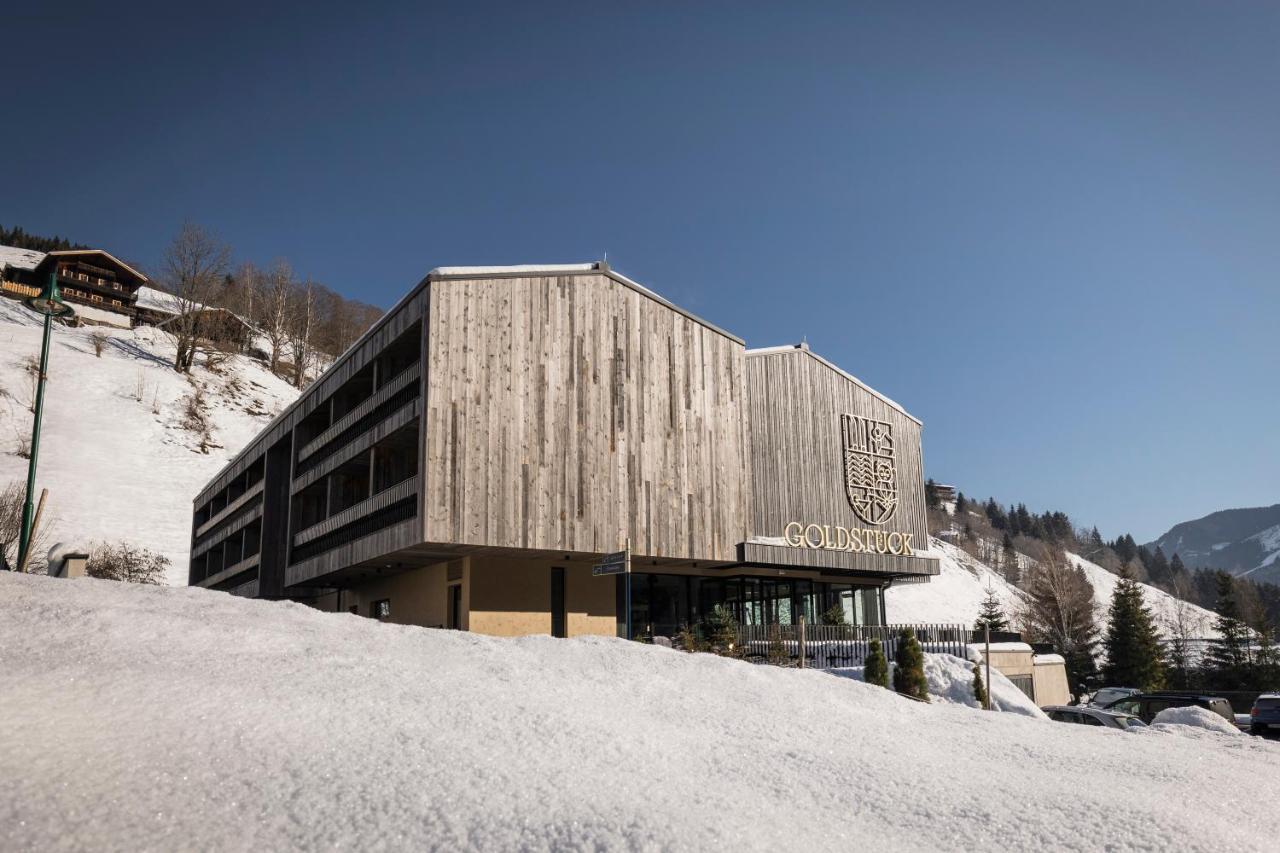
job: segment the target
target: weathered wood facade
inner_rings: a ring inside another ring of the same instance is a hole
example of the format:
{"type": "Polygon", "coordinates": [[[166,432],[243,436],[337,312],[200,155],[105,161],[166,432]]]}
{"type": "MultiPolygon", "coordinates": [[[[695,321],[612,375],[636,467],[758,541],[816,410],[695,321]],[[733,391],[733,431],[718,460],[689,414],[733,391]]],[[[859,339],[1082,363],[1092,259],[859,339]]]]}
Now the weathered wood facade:
{"type": "MultiPolygon", "coordinates": [[[[441,596],[441,602],[409,608],[412,613],[444,613],[451,627],[558,625],[601,625],[621,616],[621,588],[613,611],[601,610],[615,583],[586,572],[595,556],[631,544],[635,563],[649,573],[807,577],[816,601],[856,582],[877,590],[895,576],[934,574],[937,562],[919,556],[790,546],[782,533],[791,522],[847,526],[852,513],[843,478],[841,416],[863,416],[890,425],[898,443],[898,498],[891,529],[926,548],[918,421],[804,348],[748,352],[739,338],[692,316],[601,264],[540,268],[444,268],[431,272],[195,498],[191,582],[245,594],[388,609],[386,598],[364,602],[363,593],[441,596]],[[486,589],[523,565],[559,580],[511,578],[512,587],[551,599],[520,604],[486,589]],[[558,602],[589,602],[590,613],[545,621],[558,602]]],[[[683,596],[710,594],[685,583],[683,596]]]]}
{"type": "Polygon", "coordinates": [[[526,549],[608,552],[621,549],[627,538],[641,555],[731,561],[746,535],[751,501],[747,448],[749,434],[742,413],[745,350],[741,341],[684,315],[601,273],[580,276],[434,281],[431,286],[427,436],[426,539],[430,541],[526,549]]]}

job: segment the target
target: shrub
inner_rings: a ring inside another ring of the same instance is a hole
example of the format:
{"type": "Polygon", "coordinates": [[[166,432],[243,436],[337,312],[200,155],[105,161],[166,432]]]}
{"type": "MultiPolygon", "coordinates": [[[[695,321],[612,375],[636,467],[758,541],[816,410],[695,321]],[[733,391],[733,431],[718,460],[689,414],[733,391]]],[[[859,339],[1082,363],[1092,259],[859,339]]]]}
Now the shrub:
{"type": "Polygon", "coordinates": [[[705,651],[705,645],[701,638],[698,629],[686,624],[679,629],[674,638],[674,644],[675,648],[689,652],[705,651]]]}
{"type": "Polygon", "coordinates": [[[842,604],[837,603],[822,613],[820,618],[823,625],[836,626],[848,625],[842,604]]]}
{"type": "Polygon", "coordinates": [[[982,678],[980,665],[974,663],[973,668],[973,684],[974,696],[980,708],[987,708],[989,700],[987,690],[982,678]]]}
{"type": "Polygon", "coordinates": [[[703,636],[712,651],[722,654],[731,652],[737,642],[737,621],[730,609],[718,603],[706,617],[703,624],[703,636]]]}
{"type": "Polygon", "coordinates": [[[95,578],[135,583],[159,585],[163,584],[166,571],[171,562],[166,556],[122,541],[112,543],[106,542],[97,543],[91,551],[85,569],[87,575],[95,578]]]}
{"type": "Polygon", "coordinates": [[[865,666],[864,676],[866,683],[888,689],[889,684],[889,672],[888,663],[884,654],[881,642],[877,639],[871,639],[865,666]]]}
{"type": "Polygon", "coordinates": [[[101,358],[102,354],[109,339],[108,335],[104,332],[100,331],[95,331],[89,335],[90,343],[96,357],[101,358]]]}
{"type": "Polygon", "coordinates": [[[893,680],[895,692],[928,702],[929,698],[923,663],[923,651],[911,628],[904,628],[900,634],[897,642],[893,680]]]}

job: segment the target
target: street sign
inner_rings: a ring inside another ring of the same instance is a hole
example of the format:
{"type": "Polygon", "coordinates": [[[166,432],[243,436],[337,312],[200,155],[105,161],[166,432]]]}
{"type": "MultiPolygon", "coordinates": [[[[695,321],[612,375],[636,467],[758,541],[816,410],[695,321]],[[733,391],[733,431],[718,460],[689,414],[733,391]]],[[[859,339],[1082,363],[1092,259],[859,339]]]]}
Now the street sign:
{"type": "Polygon", "coordinates": [[[593,566],[593,576],[613,575],[629,573],[629,551],[622,551],[604,555],[599,563],[593,566]]]}

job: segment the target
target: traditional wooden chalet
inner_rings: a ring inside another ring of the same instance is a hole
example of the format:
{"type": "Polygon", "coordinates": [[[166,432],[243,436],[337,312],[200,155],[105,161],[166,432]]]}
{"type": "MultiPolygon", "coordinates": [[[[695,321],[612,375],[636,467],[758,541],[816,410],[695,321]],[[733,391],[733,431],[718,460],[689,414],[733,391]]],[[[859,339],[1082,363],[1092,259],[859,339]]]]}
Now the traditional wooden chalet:
{"type": "Polygon", "coordinates": [[[884,589],[897,581],[923,581],[939,570],[928,552],[919,422],[898,405],[802,345],[748,351],[741,339],[690,314],[600,263],[583,266],[435,269],[206,486],[194,501],[190,583],[250,596],[285,598],[397,622],[468,629],[493,634],[626,634],[629,600],[632,633],[670,634],[724,604],[745,624],[788,622],[838,606],[853,624],[884,624],[884,589]],[[606,574],[592,567],[630,544],[630,574],[606,574]]]}
{"type": "Polygon", "coordinates": [[[47,283],[50,273],[56,273],[62,296],[87,321],[128,327],[134,315],[137,291],[149,281],[146,276],[105,251],[97,249],[55,251],[45,254],[3,247],[10,251],[0,257],[6,261],[0,278],[5,294],[17,298],[25,298],[38,295],[47,283]]]}
{"type": "Polygon", "coordinates": [[[183,300],[173,294],[144,285],[137,292],[134,321],[134,325],[148,325],[162,328],[184,314],[195,314],[198,318],[198,337],[240,351],[244,351],[252,340],[254,329],[248,321],[228,309],[183,300]]]}

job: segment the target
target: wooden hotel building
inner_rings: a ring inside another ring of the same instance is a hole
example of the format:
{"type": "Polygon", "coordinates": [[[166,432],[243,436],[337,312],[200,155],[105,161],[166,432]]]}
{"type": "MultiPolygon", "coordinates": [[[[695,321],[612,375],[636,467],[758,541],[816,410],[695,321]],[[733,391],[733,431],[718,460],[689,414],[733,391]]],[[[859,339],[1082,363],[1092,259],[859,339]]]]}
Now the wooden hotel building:
{"type": "Polygon", "coordinates": [[[195,499],[190,583],[250,596],[289,599],[400,623],[459,628],[493,634],[624,635],[629,585],[633,632],[667,636],[724,603],[745,623],[789,622],[840,605],[851,623],[884,624],[883,590],[892,583],[926,580],[939,570],[927,547],[919,420],[804,346],[748,350],[741,339],[684,311],[601,263],[585,265],[435,269],[205,487],[195,499]],[[593,565],[630,543],[631,574],[595,575],[593,565]]]}

